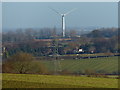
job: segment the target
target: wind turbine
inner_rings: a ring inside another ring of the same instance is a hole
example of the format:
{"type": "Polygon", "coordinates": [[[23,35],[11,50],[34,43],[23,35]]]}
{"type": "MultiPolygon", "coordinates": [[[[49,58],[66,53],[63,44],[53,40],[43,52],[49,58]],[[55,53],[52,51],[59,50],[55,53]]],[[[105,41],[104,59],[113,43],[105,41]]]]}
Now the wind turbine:
{"type": "Polygon", "coordinates": [[[62,16],[62,36],[65,37],[65,16],[69,14],[75,10],[77,9],[75,8],[63,14],[59,13],[59,12],[52,8],[49,9],[51,9],[56,13],[62,16]]]}

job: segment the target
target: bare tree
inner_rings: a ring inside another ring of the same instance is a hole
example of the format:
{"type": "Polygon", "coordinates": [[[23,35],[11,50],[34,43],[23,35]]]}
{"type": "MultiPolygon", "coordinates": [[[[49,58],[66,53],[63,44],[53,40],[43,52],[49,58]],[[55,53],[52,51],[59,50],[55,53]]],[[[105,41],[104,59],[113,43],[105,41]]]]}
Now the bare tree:
{"type": "Polygon", "coordinates": [[[22,74],[29,73],[38,73],[42,74],[46,72],[46,67],[45,69],[44,65],[39,62],[39,63],[35,61],[32,55],[27,53],[19,52],[21,53],[18,53],[14,55],[5,62],[3,64],[3,72],[7,72],[18,73],[22,74]]]}

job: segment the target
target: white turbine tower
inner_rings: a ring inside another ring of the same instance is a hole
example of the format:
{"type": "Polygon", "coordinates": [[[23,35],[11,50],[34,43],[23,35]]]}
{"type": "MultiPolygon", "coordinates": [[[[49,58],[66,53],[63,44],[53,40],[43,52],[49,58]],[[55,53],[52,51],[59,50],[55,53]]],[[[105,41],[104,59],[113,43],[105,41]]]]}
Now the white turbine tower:
{"type": "Polygon", "coordinates": [[[62,16],[62,36],[65,37],[65,16],[69,14],[75,10],[76,8],[71,10],[64,14],[62,14],[57,11],[56,10],[51,8],[53,11],[62,16]]]}

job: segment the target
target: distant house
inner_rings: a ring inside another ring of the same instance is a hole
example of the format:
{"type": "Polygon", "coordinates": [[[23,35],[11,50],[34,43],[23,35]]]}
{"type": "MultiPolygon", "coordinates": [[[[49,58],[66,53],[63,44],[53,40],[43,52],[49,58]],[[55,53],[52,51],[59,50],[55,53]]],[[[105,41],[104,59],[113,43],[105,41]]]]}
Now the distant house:
{"type": "Polygon", "coordinates": [[[78,52],[83,52],[83,49],[79,49],[78,52]]]}

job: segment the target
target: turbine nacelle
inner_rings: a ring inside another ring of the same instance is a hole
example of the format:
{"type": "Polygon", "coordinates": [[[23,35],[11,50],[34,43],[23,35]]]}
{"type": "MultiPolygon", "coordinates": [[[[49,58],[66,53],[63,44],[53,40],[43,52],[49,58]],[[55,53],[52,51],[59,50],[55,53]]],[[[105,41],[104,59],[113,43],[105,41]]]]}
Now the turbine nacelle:
{"type": "Polygon", "coordinates": [[[61,14],[62,17],[65,17],[67,15],[65,14],[61,14]]]}

